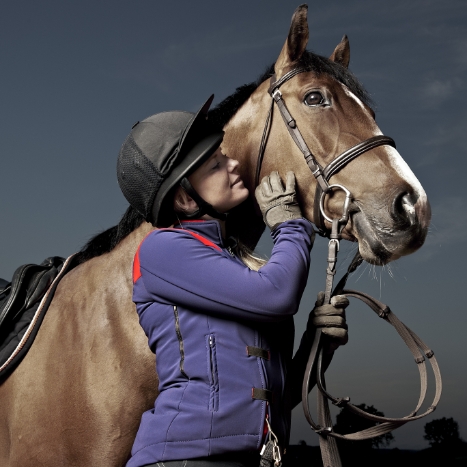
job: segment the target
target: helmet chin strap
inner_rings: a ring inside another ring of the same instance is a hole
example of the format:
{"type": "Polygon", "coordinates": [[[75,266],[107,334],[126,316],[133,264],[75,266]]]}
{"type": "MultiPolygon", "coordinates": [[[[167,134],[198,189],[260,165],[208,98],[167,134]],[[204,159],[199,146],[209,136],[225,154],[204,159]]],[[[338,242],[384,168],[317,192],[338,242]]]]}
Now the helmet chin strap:
{"type": "Polygon", "coordinates": [[[214,218],[226,221],[228,213],[221,213],[217,211],[214,207],[203,199],[195,190],[189,181],[185,176],[180,182],[180,185],[191,198],[196,202],[198,206],[198,210],[193,213],[183,213],[184,217],[188,219],[194,219],[199,218],[206,214],[214,218]]]}

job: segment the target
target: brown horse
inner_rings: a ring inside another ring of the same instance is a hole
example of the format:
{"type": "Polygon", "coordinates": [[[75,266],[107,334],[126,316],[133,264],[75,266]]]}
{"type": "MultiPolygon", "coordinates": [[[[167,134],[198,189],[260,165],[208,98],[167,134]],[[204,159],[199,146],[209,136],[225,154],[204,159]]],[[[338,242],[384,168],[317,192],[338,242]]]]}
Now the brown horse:
{"type": "MultiPolygon", "coordinates": [[[[121,467],[128,458],[142,412],[151,407],[157,394],[157,377],[154,371],[154,356],[150,351],[132,302],[131,264],[138,245],[151,227],[129,208],[120,224],[92,240],[78,256],[79,264],[63,278],[32,347],[17,369],[0,387],[0,465],[5,467],[78,466],[121,467]]],[[[363,89],[348,71],[349,45],[345,37],[328,59],[307,52],[308,29],[305,6],[301,6],[294,14],[288,38],[273,68],[278,78],[295,66],[305,66],[309,71],[294,77],[282,86],[281,91],[306,141],[323,166],[344,150],[367,138],[381,134],[363,89]]],[[[396,150],[388,146],[380,146],[360,156],[333,177],[332,183],[340,183],[352,191],[351,218],[344,232],[345,238],[358,242],[363,259],[375,264],[383,264],[414,251],[423,244],[429,223],[430,211],[425,192],[396,150]]],[[[212,119],[226,123],[223,147],[226,154],[240,161],[243,179],[252,194],[258,149],[271,98],[267,91],[269,79],[267,73],[259,83],[244,86],[212,112],[212,119]]],[[[261,174],[277,169],[282,175],[291,168],[296,173],[299,193],[306,217],[312,221],[315,181],[277,111],[273,115],[261,174]]],[[[239,231],[250,244],[256,243],[264,226],[251,198],[238,215],[239,231]]],[[[329,196],[326,209],[337,216],[341,207],[341,192],[329,196]]]]}

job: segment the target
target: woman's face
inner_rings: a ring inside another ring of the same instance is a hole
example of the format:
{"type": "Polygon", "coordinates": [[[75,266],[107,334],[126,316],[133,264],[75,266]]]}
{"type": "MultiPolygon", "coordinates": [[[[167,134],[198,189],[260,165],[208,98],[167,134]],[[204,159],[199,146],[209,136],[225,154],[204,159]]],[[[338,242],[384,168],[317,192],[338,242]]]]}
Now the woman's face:
{"type": "Polygon", "coordinates": [[[238,161],[232,159],[223,154],[219,147],[213,155],[207,160],[195,171],[188,178],[194,189],[205,201],[209,203],[219,212],[224,213],[229,211],[247,199],[249,193],[238,173],[238,161]]]}

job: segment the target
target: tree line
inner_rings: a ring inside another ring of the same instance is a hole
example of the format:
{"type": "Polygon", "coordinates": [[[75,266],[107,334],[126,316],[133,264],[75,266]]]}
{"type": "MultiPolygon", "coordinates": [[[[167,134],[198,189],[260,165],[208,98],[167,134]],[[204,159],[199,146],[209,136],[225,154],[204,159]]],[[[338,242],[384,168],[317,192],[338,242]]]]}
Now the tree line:
{"type": "MultiPolygon", "coordinates": [[[[391,432],[372,439],[357,441],[345,441],[337,440],[342,460],[343,467],[357,467],[376,466],[381,467],[392,466],[403,467],[407,466],[414,467],[421,465],[425,467],[443,466],[456,467],[467,467],[467,444],[460,436],[458,422],[451,418],[443,417],[424,424],[424,438],[428,443],[429,447],[420,451],[400,450],[396,448],[390,450],[390,445],[394,440],[394,436],[391,432]]],[[[300,441],[298,446],[289,446],[288,454],[284,460],[284,467],[320,467],[322,463],[318,447],[308,446],[305,441],[300,441]]],[[[336,417],[335,431],[341,434],[348,434],[375,426],[377,422],[360,417],[344,407],[336,417]]],[[[372,405],[360,404],[357,407],[373,415],[384,416],[384,413],[378,410],[372,405]]]]}

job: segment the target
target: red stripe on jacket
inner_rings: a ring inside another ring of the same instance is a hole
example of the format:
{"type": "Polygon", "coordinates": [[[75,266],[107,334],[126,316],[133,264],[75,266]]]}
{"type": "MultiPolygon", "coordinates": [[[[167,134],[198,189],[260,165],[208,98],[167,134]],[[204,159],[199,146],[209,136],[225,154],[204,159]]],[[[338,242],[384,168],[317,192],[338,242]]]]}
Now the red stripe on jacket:
{"type": "MultiPolygon", "coordinates": [[[[222,251],[220,247],[211,241],[199,234],[192,231],[185,229],[169,228],[159,229],[162,230],[176,230],[185,232],[191,234],[195,238],[205,245],[213,248],[219,251],[222,251]]],[[[140,249],[142,244],[146,238],[145,237],[140,244],[134,257],[133,266],[133,284],[141,277],[140,262],[139,255],[140,249]]]]}

